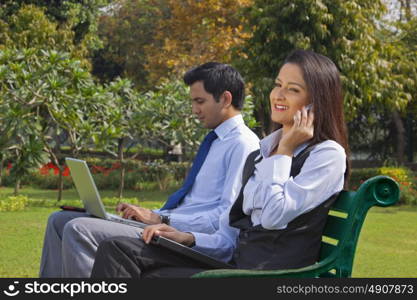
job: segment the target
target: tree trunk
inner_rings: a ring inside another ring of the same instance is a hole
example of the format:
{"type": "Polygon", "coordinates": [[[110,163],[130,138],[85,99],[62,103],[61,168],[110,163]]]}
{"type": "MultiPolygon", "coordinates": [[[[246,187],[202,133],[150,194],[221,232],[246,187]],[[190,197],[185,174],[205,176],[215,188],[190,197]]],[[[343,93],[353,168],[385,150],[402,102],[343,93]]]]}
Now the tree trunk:
{"type": "Polygon", "coordinates": [[[0,186],[2,186],[3,169],[4,167],[4,159],[1,159],[0,164],[0,186]]]}
{"type": "Polygon", "coordinates": [[[59,174],[57,186],[58,190],[57,199],[58,202],[62,200],[63,182],[63,177],[62,172],[63,174],[63,168],[60,166],[59,161],[57,157],[53,152],[54,151],[49,151],[51,162],[58,167],[59,171],[59,174]]]}
{"type": "Polygon", "coordinates": [[[118,140],[118,156],[120,164],[120,178],[118,195],[119,201],[122,199],[123,195],[124,186],[125,174],[124,155],[123,151],[123,147],[124,139],[122,138],[118,140]]]}
{"type": "Polygon", "coordinates": [[[258,136],[262,137],[266,136],[266,132],[265,132],[264,128],[267,128],[268,124],[266,124],[265,117],[265,113],[263,109],[261,108],[255,108],[254,113],[256,121],[260,124],[260,128],[256,131],[258,131],[257,134],[258,136]]]}
{"type": "Polygon", "coordinates": [[[406,126],[407,146],[407,161],[410,163],[414,162],[413,161],[413,150],[414,146],[413,139],[413,117],[412,113],[408,113],[407,116],[406,122],[406,126]]]}
{"type": "MultiPolygon", "coordinates": [[[[404,16],[406,21],[408,21],[412,19],[411,5],[411,1],[409,0],[401,0],[400,3],[401,3],[401,7],[404,12],[404,16]]],[[[402,19],[401,17],[400,19],[402,19]]]]}
{"type": "Polygon", "coordinates": [[[62,172],[63,174],[63,168],[60,164],[56,154],[50,149],[48,151],[49,153],[49,157],[52,163],[57,166],[59,170],[59,174],[57,186],[58,190],[57,199],[57,201],[61,201],[62,200],[63,182],[63,177],[62,172]]]}
{"type": "Polygon", "coordinates": [[[16,179],[14,190],[14,196],[17,196],[19,192],[20,188],[20,184],[21,180],[20,179],[16,179]]]}
{"type": "Polygon", "coordinates": [[[400,114],[396,110],[392,113],[392,117],[397,133],[397,139],[396,158],[397,162],[400,166],[404,164],[405,150],[405,130],[403,121],[401,118],[400,114]]]}
{"type": "Polygon", "coordinates": [[[58,188],[58,192],[57,201],[61,201],[62,200],[63,186],[63,171],[61,167],[62,166],[57,166],[59,167],[59,171],[58,188]]]}
{"type": "Polygon", "coordinates": [[[54,135],[54,139],[56,143],[55,147],[54,147],[53,151],[51,151],[50,155],[54,164],[58,167],[59,171],[58,184],[58,191],[57,200],[58,202],[62,200],[63,186],[63,173],[62,175],[64,168],[60,164],[59,158],[61,153],[61,141],[59,136],[57,133],[58,128],[56,128],[56,131],[54,135]]]}
{"type": "Polygon", "coordinates": [[[125,168],[124,164],[121,164],[120,177],[119,189],[118,194],[118,195],[120,201],[123,197],[124,186],[125,176],[125,168]]]}

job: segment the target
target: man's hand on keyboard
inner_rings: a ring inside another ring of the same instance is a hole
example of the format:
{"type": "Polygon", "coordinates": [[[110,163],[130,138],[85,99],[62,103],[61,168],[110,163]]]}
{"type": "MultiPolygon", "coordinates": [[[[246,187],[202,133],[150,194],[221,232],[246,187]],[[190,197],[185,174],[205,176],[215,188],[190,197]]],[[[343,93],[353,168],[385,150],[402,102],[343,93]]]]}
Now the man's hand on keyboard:
{"type": "Polygon", "coordinates": [[[116,211],[122,213],[122,217],[127,219],[131,219],[142,222],[146,224],[160,224],[161,222],[161,218],[159,214],[157,214],[150,210],[145,208],[136,206],[131,204],[123,203],[119,203],[116,208],[116,211]]]}

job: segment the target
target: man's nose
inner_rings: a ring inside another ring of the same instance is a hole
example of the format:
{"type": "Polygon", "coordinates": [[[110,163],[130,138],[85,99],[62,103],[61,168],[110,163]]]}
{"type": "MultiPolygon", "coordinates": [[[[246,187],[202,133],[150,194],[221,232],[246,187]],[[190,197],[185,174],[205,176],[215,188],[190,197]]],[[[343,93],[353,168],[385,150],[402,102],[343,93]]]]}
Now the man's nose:
{"type": "Polygon", "coordinates": [[[196,115],[198,115],[200,112],[200,108],[199,110],[198,106],[193,104],[192,107],[192,113],[196,115]]]}

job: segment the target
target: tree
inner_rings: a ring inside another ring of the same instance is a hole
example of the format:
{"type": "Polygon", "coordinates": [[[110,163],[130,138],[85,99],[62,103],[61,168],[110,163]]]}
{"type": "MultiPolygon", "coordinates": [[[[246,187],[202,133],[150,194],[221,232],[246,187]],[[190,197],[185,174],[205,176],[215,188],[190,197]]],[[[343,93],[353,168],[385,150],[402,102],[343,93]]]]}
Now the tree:
{"type": "Polygon", "coordinates": [[[310,49],[328,56],[335,62],[342,74],[342,80],[345,87],[345,109],[347,120],[352,120],[363,107],[375,102],[384,103],[403,109],[410,99],[404,94],[398,94],[398,97],[390,98],[384,96],[389,92],[393,81],[389,78],[390,66],[381,54],[383,46],[376,36],[377,22],[386,9],[381,1],[367,0],[360,1],[356,0],[338,1],[324,0],[317,1],[297,0],[255,0],[253,5],[243,12],[249,18],[247,27],[253,34],[244,46],[242,51],[246,56],[238,58],[237,63],[245,73],[252,86],[252,91],[257,101],[255,110],[256,118],[267,131],[273,127],[270,122],[268,96],[279,68],[286,55],[295,48],[310,49]]]}
{"type": "MultiPolygon", "coordinates": [[[[120,164],[120,176],[118,196],[120,200],[123,195],[126,168],[125,165],[125,149],[128,142],[133,140],[136,134],[136,126],[141,127],[143,123],[134,124],[134,114],[141,109],[140,104],[140,100],[137,95],[136,91],[132,89],[132,83],[128,80],[119,78],[105,86],[109,100],[107,103],[107,113],[104,115],[108,118],[103,117],[103,126],[100,138],[95,139],[95,144],[101,147],[118,159],[120,164]]],[[[135,158],[138,153],[134,153],[131,158],[135,158]]]]}
{"type": "MultiPolygon", "coordinates": [[[[72,58],[68,53],[62,53],[52,50],[45,51],[31,48],[33,49],[10,49],[0,50],[0,96],[2,100],[0,104],[0,115],[5,130],[8,134],[3,139],[2,145],[11,145],[7,147],[16,151],[16,157],[22,161],[21,166],[28,167],[28,162],[23,162],[24,158],[37,163],[42,162],[31,157],[43,158],[35,152],[30,154],[30,150],[44,151],[48,154],[49,158],[59,169],[59,185],[58,200],[61,199],[63,183],[62,178],[65,163],[62,158],[61,147],[64,142],[69,145],[73,156],[77,156],[78,151],[85,147],[102,134],[101,121],[106,118],[109,98],[107,91],[100,86],[95,84],[91,75],[82,65],[80,61],[72,58]]],[[[17,175],[24,174],[19,171],[17,175]]]]}
{"type": "MultiPolygon", "coordinates": [[[[157,142],[166,146],[166,148],[170,147],[172,141],[175,144],[181,143],[190,154],[196,151],[207,130],[200,125],[196,117],[192,114],[191,105],[188,87],[181,81],[177,80],[166,81],[154,91],[145,92],[140,95],[141,103],[139,108],[134,115],[135,130],[138,137],[157,142]]],[[[243,114],[245,121],[248,126],[253,128],[257,125],[253,117],[253,108],[252,97],[248,96],[245,100],[245,104],[243,114]]]]}
{"type": "MultiPolygon", "coordinates": [[[[10,173],[15,182],[15,196],[19,191],[21,178],[29,174],[31,170],[37,167],[44,162],[45,157],[43,149],[43,144],[39,135],[40,123],[34,119],[35,112],[26,109],[22,104],[21,106],[20,98],[10,98],[10,91],[14,89],[14,85],[12,81],[11,68],[18,72],[22,70],[22,65],[18,63],[13,62],[11,52],[5,51],[0,51],[0,96],[2,100],[0,104],[1,136],[0,143],[1,151],[4,153],[8,152],[13,161],[13,166],[10,173]]],[[[16,76],[15,79],[19,80],[22,79],[16,76]]]]}
{"type": "Polygon", "coordinates": [[[59,51],[64,51],[70,53],[73,58],[79,58],[87,68],[90,64],[87,58],[88,50],[84,44],[80,45],[74,44],[75,32],[70,29],[71,25],[65,23],[60,25],[57,22],[51,21],[45,13],[45,9],[32,5],[24,5],[14,14],[0,20],[0,48],[36,48],[46,50],[52,49],[59,51]]]}
{"type": "MultiPolygon", "coordinates": [[[[45,159],[45,154],[43,151],[43,144],[40,138],[32,133],[35,133],[30,131],[25,131],[24,134],[26,135],[18,135],[13,145],[7,150],[12,151],[13,155],[13,167],[11,168],[10,175],[15,180],[15,184],[14,195],[18,195],[20,187],[21,178],[29,175],[33,171],[40,166],[45,159]]],[[[22,134],[22,128],[15,128],[15,132],[19,130],[22,134]]]]}
{"type": "Polygon", "coordinates": [[[399,164],[405,163],[405,153],[406,145],[408,148],[408,159],[411,163],[413,159],[413,147],[412,143],[413,137],[413,113],[417,112],[417,107],[414,100],[417,90],[417,40],[416,36],[417,32],[416,28],[417,24],[417,1],[413,0],[401,0],[398,15],[398,21],[389,22],[387,29],[381,31],[382,36],[386,46],[389,50],[391,60],[394,61],[392,69],[392,77],[395,77],[402,85],[397,87],[393,93],[395,97],[399,92],[408,95],[410,101],[405,109],[401,111],[394,110],[392,114],[392,122],[395,126],[397,135],[396,159],[399,164]]]}
{"type": "Polygon", "coordinates": [[[0,23],[9,23],[10,18],[16,15],[18,11],[25,7],[29,7],[42,10],[51,22],[56,23],[61,28],[65,28],[73,32],[72,43],[84,51],[96,49],[101,45],[97,35],[97,29],[98,17],[100,13],[100,9],[106,6],[111,0],[85,0],[81,1],[75,0],[67,0],[63,1],[49,0],[42,1],[34,0],[3,0],[0,6],[0,23]]]}
{"type": "Polygon", "coordinates": [[[231,62],[233,54],[230,50],[234,47],[240,45],[251,34],[243,32],[242,17],[238,12],[240,8],[249,6],[253,0],[208,0],[204,1],[184,0],[166,0],[170,13],[168,18],[159,18],[156,30],[155,43],[149,44],[144,48],[147,54],[146,68],[149,74],[151,82],[160,82],[160,78],[178,77],[182,76],[186,70],[193,66],[209,61],[219,61],[225,63],[231,62]]]}
{"type": "Polygon", "coordinates": [[[380,55],[384,59],[386,68],[390,72],[378,74],[387,82],[386,88],[380,91],[384,101],[375,102],[362,106],[361,110],[362,116],[355,117],[349,124],[351,135],[354,141],[355,150],[361,150],[368,153],[369,158],[385,160],[399,164],[406,163],[406,149],[409,162],[413,160],[413,147],[412,142],[415,134],[413,134],[414,120],[413,116],[417,111],[414,99],[416,92],[417,75],[416,71],[417,67],[416,28],[416,19],[412,12],[413,4],[417,9],[417,1],[406,1],[389,1],[390,14],[379,22],[379,26],[376,37],[382,45],[380,55]],[[408,102],[405,107],[392,105],[392,101],[385,100],[398,98],[407,98],[408,102]]]}
{"type": "Polygon", "coordinates": [[[142,93],[140,97],[141,101],[140,109],[135,112],[134,117],[136,126],[135,129],[138,137],[164,145],[167,150],[172,142],[176,144],[181,143],[191,151],[195,150],[198,146],[198,144],[205,132],[198,124],[197,119],[192,115],[188,89],[183,82],[173,80],[158,86],[156,90],[142,93]]]}
{"type": "Polygon", "coordinates": [[[141,91],[153,89],[169,78],[182,76],[185,70],[195,65],[208,61],[217,61],[229,63],[232,57],[231,48],[242,43],[248,34],[242,32],[242,19],[238,12],[240,7],[248,6],[253,0],[208,0],[204,1],[184,0],[136,0],[132,1],[118,1],[108,9],[106,13],[101,17],[99,29],[101,38],[106,46],[95,56],[94,73],[103,80],[111,80],[118,76],[130,78],[141,91]]]}
{"type": "MultiPolygon", "coordinates": [[[[1,64],[3,78],[2,93],[5,99],[4,105],[16,106],[20,117],[31,118],[29,124],[38,126],[29,126],[27,136],[36,135],[38,139],[24,138],[21,144],[26,146],[13,145],[13,149],[39,149],[25,145],[24,141],[32,141],[41,139],[50,158],[59,168],[59,185],[58,200],[61,199],[63,183],[62,173],[64,164],[62,158],[61,147],[64,142],[68,143],[74,156],[97,135],[102,135],[101,126],[97,126],[101,120],[100,112],[106,112],[109,93],[102,87],[96,84],[88,71],[89,65],[87,57],[89,48],[93,39],[91,26],[97,13],[97,6],[107,1],[89,1],[81,4],[76,1],[55,2],[50,6],[36,6],[28,3],[39,3],[35,1],[15,1],[2,4],[0,12],[0,49],[4,50],[1,64]],[[92,5],[87,9],[83,9],[85,5],[92,5]],[[87,28],[81,24],[90,24],[87,28]]],[[[8,140],[16,142],[20,139],[13,136],[8,140]]],[[[9,115],[6,110],[4,115],[7,120],[9,115]]]]}
{"type": "Polygon", "coordinates": [[[98,32],[100,39],[103,41],[104,47],[96,52],[93,59],[93,74],[103,81],[107,82],[121,76],[126,77],[133,81],[139,89],[145,90],[149,86],[148,81],[148,72],[145,68],[147,58],[145,52],[146,45],[155,43],[156,27],[159,19],[164,17],[164,9],[166,0],[130,0],[128,1],[118,1],[107,8],[106,12],[102,14],[99,21],[98,32]]]}

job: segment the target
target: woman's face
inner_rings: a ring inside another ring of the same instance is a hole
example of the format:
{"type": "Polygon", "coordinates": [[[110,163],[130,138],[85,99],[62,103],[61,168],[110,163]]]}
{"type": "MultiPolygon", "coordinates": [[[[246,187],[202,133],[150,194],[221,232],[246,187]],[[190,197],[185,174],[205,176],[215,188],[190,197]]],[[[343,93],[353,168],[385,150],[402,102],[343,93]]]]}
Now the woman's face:
{"type": "Polygon", "coordinates": [[[271,115],[272,121],[282,124],[284,131],[292,126],[294,121],[293,118],[295,113],[310,103],[306,84],[303,78],[301,69],[296,64],[286,63],[280,70],[275,82],[275,86],[270,93],[271,115]]]}

